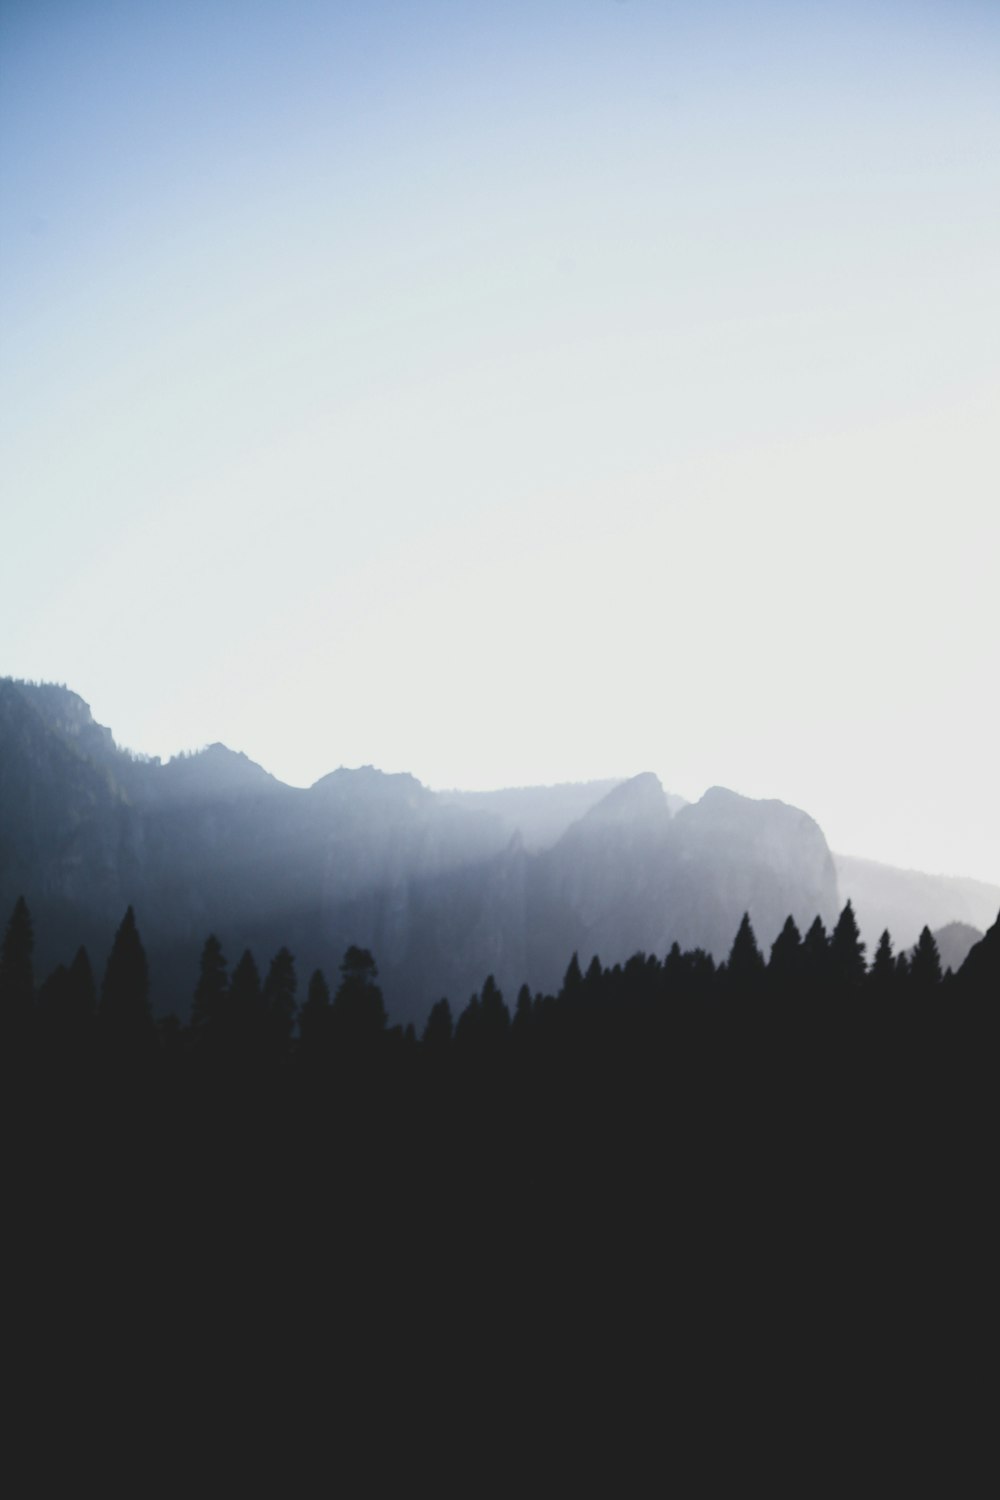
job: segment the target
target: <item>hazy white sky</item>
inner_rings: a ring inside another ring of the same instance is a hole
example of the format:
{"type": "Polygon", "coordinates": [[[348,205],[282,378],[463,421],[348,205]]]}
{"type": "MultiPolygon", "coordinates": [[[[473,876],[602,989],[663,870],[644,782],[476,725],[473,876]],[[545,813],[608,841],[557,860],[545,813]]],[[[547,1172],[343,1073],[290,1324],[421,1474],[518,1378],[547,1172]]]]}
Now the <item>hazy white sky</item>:
{"type": "Polygon", "coordinates": [[[1000,6],[986,0],[886,0],[737,4],[672,0],[437,0],[132,4],[4,0],[0,7],[0,672],[68,682],[129,746],[165,755],[219,738],[301,784],[344,762],[410,770],[431,785],[487,786],[657,771],[668,787],[692,797],[714,782],[807,807],[843,851],[1000,881],[1000,714],[995,706],[1000,612],[1000,6]]]}

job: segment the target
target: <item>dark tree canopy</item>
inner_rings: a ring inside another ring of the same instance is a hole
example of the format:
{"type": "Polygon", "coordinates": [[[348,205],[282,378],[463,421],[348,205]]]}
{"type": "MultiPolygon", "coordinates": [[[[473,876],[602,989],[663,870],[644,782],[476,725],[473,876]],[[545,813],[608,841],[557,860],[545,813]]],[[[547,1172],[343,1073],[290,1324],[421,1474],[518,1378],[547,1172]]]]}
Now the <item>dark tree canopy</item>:
{"type": "Polygon", "coordinates": [[[448,999],[443,997],[431,1008],[423,1034],[422,1041],[430,1047],[445,1047],[452,1041],[454,1027],[451,1008],[448,999]]]}
{"type": "Polygon", "coordinates": [[[147,960],[137,928],[133,908],[129,906],[115,937],[107,963],[101,989],[99,1012],[101,1022],[108,1031],[123,1038],[138,1039],[151,1037],[153,1027],[149,998],[149,976],[147,960]]]}
{"type": "Polygon", "coordinates": [[[869,984],[878,991],[887,992],[895,980],[896,970],[891,937],[888,930],[884,930],[880,937],[869,973],[869,984]]]}
{"type": "Polygon", "coordinates": [[[226,994],[228,986],[227,965],[219,941],[212,933],[206,940],[201,956],[199,977],[194,994],[191,1018],[192,1027],[197,1030],[219,1024],[224,1012],[226,994]]]}
{"type": "Polygon", "coordinates": [[[778,980],[789,982],[799,978],[802,966],[802,940],[798,927],[790,915],[786,920],[772,947],[768,968],[771,975],[778,980]]]}
{"type": "Polygon", "coordinates": [[[936,942],[928,926],[924,925],[910,959],[910,975],[911,987],[921,991],[930,990],[941,983],[942,975],[940,958],[936,942]]]}
{"type": "Polygon", "coordinates": [[[369,951],[352,945],[346,952],[340,967],[342,978],[335,995],[332,1008],[334,1028],[338,1041],[351,1045],[374,1044],[386,1029],[387,1015],[381,990],[376,983],[378,971],[374,958],[369,951]]]}
{"type": "Polygon", "coordinates": [[[7,925],[0,953],[0,1011],[6,1021],[16,1022],[27,1017],[34,995],[33,956],[34,944],[33,926],[26,902],[22,895],[16,902],[7,925]]]}
{"type": "Polygon", "coordinates": [[[311,1053],[321,1050],[325,1051],[329,1044],[332,1009],[329,987],[322,970],[316,969],[311,975],[307,990],[307,997],[299,1013],[300,1034],[303,1051],[311,1053]]]}
{"type": "Polygon", "coordinates": [[[830,976],[830,946],[825,927],[818,915],[809,927],[803,940],[802,954],[803,976],[806,981],[815,984],[823,984],[830,976]]]}
{"type": "Polygon", "coordinates": [[[731,949],[727,963],[727,973],[729,984],[753,984],[762,979],[765,971],[765,962],[758,946],[748,913],[745,912],[742,919],[731,949]]]}
{"type": "Polygon", "coordinates": [[[858,986],[863,982],[866,973],[865,946],[861,939],[851,901],[848,900],[841,913],[830,939],[829,954],[831,975],[837,982],[849,986],[858,986]]]}
{"type": "Polygon", "coordinates": [[[287,947],[282,947],[273,958],[262,989],[262,1006],[268,1045],[276,1052],[286,1052],[290,1043],[295,1020],[296,1008],[297,978],[293,956],[287,947]]]}

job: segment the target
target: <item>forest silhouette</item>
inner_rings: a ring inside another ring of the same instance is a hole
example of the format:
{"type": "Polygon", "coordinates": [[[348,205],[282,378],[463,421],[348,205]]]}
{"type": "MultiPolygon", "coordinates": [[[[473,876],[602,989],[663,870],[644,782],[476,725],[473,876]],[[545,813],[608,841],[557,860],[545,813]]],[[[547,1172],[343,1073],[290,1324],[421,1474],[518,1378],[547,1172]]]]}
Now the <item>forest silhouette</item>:
{"type": "Polygon", "coordinates": [[[387,1421],[437,1390],[455,1391],[462,1431],[484,1431],[484,1390],[515,1392],[520,1410],[553,1412],[554,1395],[608,1415],[618,1386],[630,1402],[661,1401],[668,1369],[675,1411],[745,1413],[780,1389],[782,1423],[840,1425],[845,1407],[878,1411],[885,1431],[903,1384],[884,1390],[886,1360],[940,1383],[962,1353],[990,1260],[1000,919],[955,974],[942,972],[930,931],[907,956],[885,934],[869,966],[849,903],[829,934],[817,919],[803,936],[790,918],[765,957],[745,916],[725,962],[678,947],[609,967],[571,955],[557,993],[519,992],[511,1006],[490,975],[461,1008],[440,997],[420,1031],[390,1023],[371,952],[350,946],[333,981],[316,970],[303,985],[284,946],[262,971],[250,951],[230,963],[212,934],[193,978],[189,1022],[152,1016],[149,971],[134,911],[125,912],[99,980],[84,949],[36,984],[31,913],[17,901],[0,949],[5,1190],[15,1267],[8,1282],[33,1313],[32,1348],[61,1350],[62,1378],[85,1384],[95,1349],[122,1393],[131,1368],[143,1368],[165,1407],[133,1401],[150,1442],[180,1391],[200,1391],[213,1432],[232,1430],[240,1453],[254,1452],[238,1414],[277,1402],[259,1383],[275,1379],[296,1420],[346,1382],[356,1408],[393,1377],[387,1421]],[[660,1373],[633,1362],[647,1345],[660,1373]]]}

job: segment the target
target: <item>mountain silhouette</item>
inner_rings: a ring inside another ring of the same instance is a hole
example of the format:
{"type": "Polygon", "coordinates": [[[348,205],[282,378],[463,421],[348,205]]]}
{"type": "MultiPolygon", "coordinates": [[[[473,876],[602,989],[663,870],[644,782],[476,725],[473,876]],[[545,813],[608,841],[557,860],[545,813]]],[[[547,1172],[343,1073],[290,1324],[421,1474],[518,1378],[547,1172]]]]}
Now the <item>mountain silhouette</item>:
{"type": "Polygon", "coordinates": [[[83,942],[100,964],[126,907],[133,906],[150,955],[154,1009],[186,1012],[205,936],[214,931],[228,954],[273,952],[287,943],[303,972],[334,971],[351,944],[378,954],[382,988],[393,1019],[421,1021],[442,993],[463,1001],[490,972],[504,992],[558,987],[569,952],[613,965],[639,950],[663,955],[673,941],[724,958],[745,911],[766,950],[790,913],[804,931],[817,914],[831,925],[840,901],[835,866],[821,829],[807,813],[778,801],[758,801],[717,786],[687,805],[648,771],[622,781],[477,793],[433,792],[411,775],[340,767],[305,789],[286,786],[246,756],[217,743],[165,763],[124,751],[72,690],[0,679],[0,906],[25,895],[37,925],[40,967],[66,961],[83,942]]]}

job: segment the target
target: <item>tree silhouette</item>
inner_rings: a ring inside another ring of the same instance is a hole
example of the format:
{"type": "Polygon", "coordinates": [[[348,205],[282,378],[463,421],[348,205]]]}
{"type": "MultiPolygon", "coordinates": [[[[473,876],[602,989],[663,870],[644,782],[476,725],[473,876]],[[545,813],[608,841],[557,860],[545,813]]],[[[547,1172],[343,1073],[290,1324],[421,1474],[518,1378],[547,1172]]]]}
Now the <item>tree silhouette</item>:
{"type": "Polygon", "coordinates": [[[459,1015],[455,1027],[454,1041],[459,1050],[471,1051],[479,1049],[482,1037],[482,1019],[481,1006],[478,994],[474,993],[466,1006],[459,1015]]]}
{"type": "Polygon", "coordinates": [[[96,1014],[97,1000],[96,985],[90,960],[86,948],[82,946],[77,950],[69,969],[70,990],[75,1014],[80,1016],[81,1024],[89,1026],[96,1014]]]}
{"type": "Polygon", "coordinates": [[[250,949],[244,951],[233,971],[224,1009],[224,1025],[222,1029],[222,1044],[231,1057],[245,1060],[249,1054],[259,1043],[262,1019],[262,1006],[260,974],[250,949]]]}
{"type": "Polygon", "coordinates": [[[825,986],[830,977],[830,964],[829,941],[824,925],[818,915],[809,927],[803,940],[802,955],[804,981],[808,986],[815,988],[825,986]]]}
{"type": "Polygon", "coordinates": [[[924,925],[910,959],[910,988],[913,993],[928,994],[940,985],[942,977],[940,958],[936,942],[928,926],[924,925]]]}
{"type": "Polygon", "coordinates": [[[486,1045],[499,1045],[507,1038],[510,1028],[510,1015],[493,975],[489,975],[484,983],[480,999],[482,1036],[486,1045]]]}
{"type": "Polygon", "coordinates": [[[451,1008],[447,998],[442,998],[432,1006],[421,1041],[431,1049],[438,1049],[449,1046],[453,1036],[453,1021],[451,1008]]]}
{"type": "Polygon", "coordinates": [[[228,985],[226,961],[217,937],[212,933],[206,940],[201,954],[199,976],[194,994],[191,1016],[191,1026],[195,1035],[218,1028],[223,1018],[228,985]]]}
{"type": "Polygon", "coordinates": [[[287,1055],[295,1020],[297,981],[294,959],[287,947],[282,947],[272,960],[262,991],[262,1002],[264,1029],[264,1046],[273,1059],[287,1055]]]}
{"type": "Polygon", "coordinates": [[[896,976],[896,970],[891,938],[888,930],[884,930],[880,937],[868,976],[869,985],[879,993],[885,995],[893,988],[896,976]]]}
{"type": "Polygon", "coordinates": [[[330,1043],[332,1010],[329,987],[321,969],[316,969],[310,977],[306,1000],[300,1010],[299,1021],[301,1044],[304,1055],[312,1057],[326,1056],[330,1043]]]}
{"type": "Polygon", "coordinates": [[[865,946],[861,939],[851,901],[847,900],[831,936],[829,947],[829,960],[831,976],[839,985],[854,988],[860,986],[866,975],[865,946]]]}
{"type": "Polygon", "coordinates": [[[129,906],[116,934],[108,959],[101,988],[99,1018],[106,1033],[124,1042],[134,1043],[153,1040],[153,1025],[149,999],[149,976],[147,960],[137,928],[133,908],[129,906]]]}
{"type": "Polygon", "coordinates": [[[579,961],[578,954],[574,951],[565,972],[559,998],[565,1001],[572,1001],[578,998],[583,985],[583,976],[579,961]]]}
{"type": "Polygon", "coordinates": [[[731,949],[727,963],[727,984],[730,989],[737,988],[752,989],[760,983],[765,973],[765,962],[756,941],[749,915],[745,911],[731,949]]]}
{"type": "Polygon", "coordinates": [[[768,967],[768,974],[774,988],[783,993],[790,993],[798,984],[801,979],[803,964],[801,935],[793,918],[789,914],[772,947],[768,967]]]}
{"type": "Polygon", "coordinates": [[[340,968],[342,978],[335,995],[332,1008],[335,1033],[338,1042],[350,1048],[368,1048],[377,1043],[386,1029],[387,1017],[382,993],[376,982],[379,970],[370,951],[351,945],[346,952],[340,968]]]}
{"type": "Polygon", "coordinates": [[[29,1024],[34,993],[33,958],[34,941],[33,926],[26,902],[22,896],[17,899],[8,922],[0,952],[0,1023],[11,1038],[21,1035],[29,1024]]]}

